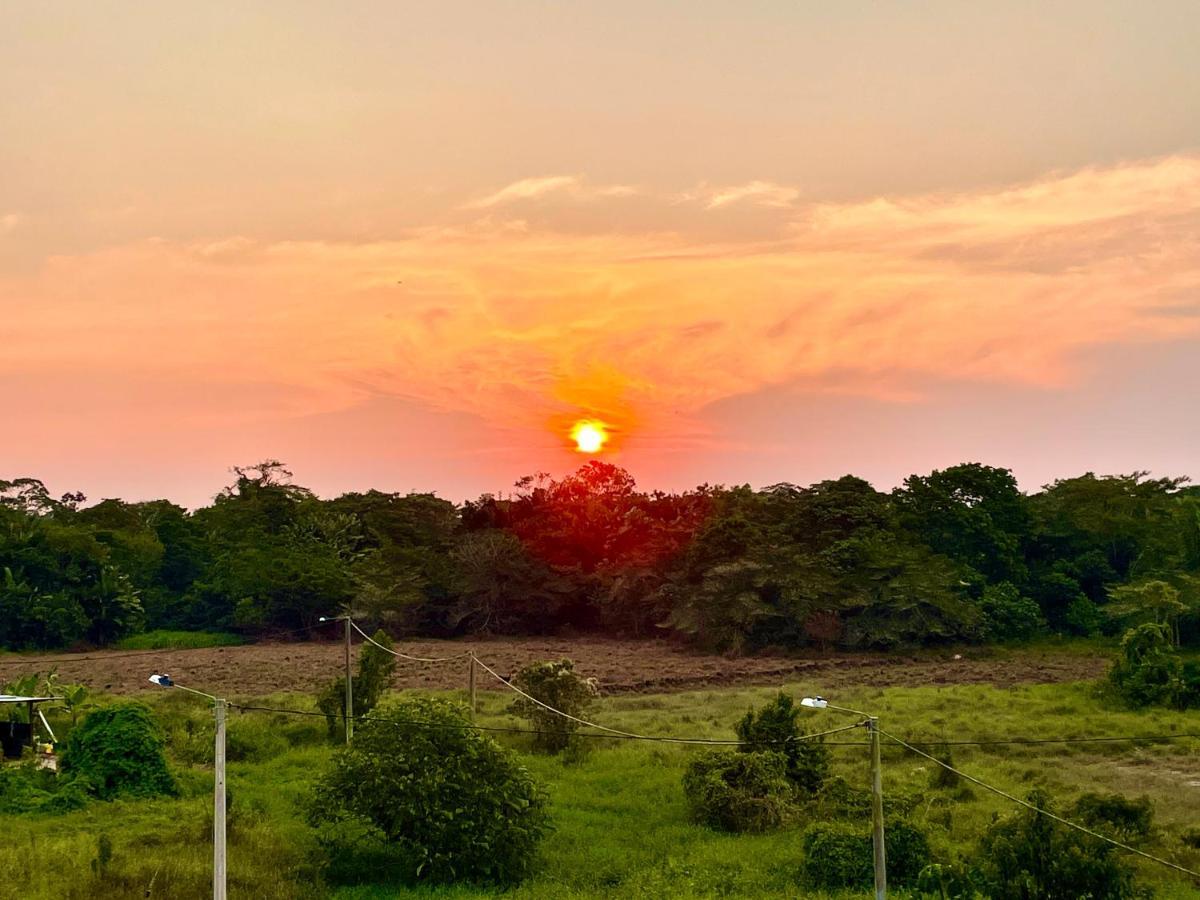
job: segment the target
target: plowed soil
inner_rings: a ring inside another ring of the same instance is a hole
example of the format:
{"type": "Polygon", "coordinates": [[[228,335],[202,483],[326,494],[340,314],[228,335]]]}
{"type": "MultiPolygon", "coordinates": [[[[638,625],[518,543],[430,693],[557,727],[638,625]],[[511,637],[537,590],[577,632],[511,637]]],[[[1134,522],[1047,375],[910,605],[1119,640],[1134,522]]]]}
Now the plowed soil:
{"type": "MultiPolygon", "coordinates": [[[[767,685],[798,681],[826,691],[843,685],[904,686],[974,683],[1000,685],[1064,682],[1096,678],[1107,669],[1108,659],[1047,651],[1000,653],[968,650],[960,660],[949,653],[910,655],[838,654],[732,657],[698,653],[666,642],[552,638],[494,639],[468,641],[412,641],[397,645],[401,651],[415,656],[442,657],[470,651],[498,673],[507,676],[531,661],[570,657],[580,672],[597,678],[604,693],[654,693],[736,685],[767,685]]],[[[0,682],[27,673],[55,669],[64,681],[85,683],[95,691],[127,693],[150,689],[148,674],[166,672],[179,681],[229,696],[254,696],[280,691],[310,691],[341,672],[344,648],[335,642],[265,643],[234,647],[181,650],[102,652],[74,655],[56,654],[0,657],[0,682]]],[[[429,664],[400,659],[392,685],[397,688],[455,689],[466,685],[467,662],[463,659],[429,664]]],[[[480,671],[478,687],[484,690],[496,686],[490,675],[480,671]]]]}

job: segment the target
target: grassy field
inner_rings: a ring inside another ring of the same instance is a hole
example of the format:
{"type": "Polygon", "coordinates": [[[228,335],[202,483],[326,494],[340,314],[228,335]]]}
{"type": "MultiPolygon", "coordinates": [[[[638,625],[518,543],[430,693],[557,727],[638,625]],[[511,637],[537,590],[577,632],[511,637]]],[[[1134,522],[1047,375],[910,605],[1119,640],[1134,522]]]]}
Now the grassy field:
{"type": "MultiPolygon", "coordinates": [[[[521,736],[502,736],[501,741],[518,749],[551,794],[555,830],[544,843],[538,875],[507,895],[513,898],[686,897],[771,897],[804,895],[796,882],[802,861],[798,828],[761,836],[727,836],[690,823],[679,779],[694,748],[596,739],[581,760],[571,762],[529,754],[521,736]]],[[[99,803],[66,815],[1,816],[0,898],[66,898],[143,896],[181,898],[208,896],[211,858],[211,717],[200,697],[162,692],[144,696],[164,725],[183,791],[180,799],[99,803]],[[111,860],[100,864],[100,835],[112,840],[111,860]]],[[[417,889],[367,883],[329,884],[299,804],[332,752],[322,719],[250,712],[233,714],[230,724],[230,893],[232,897],[289,898],[482,897],[494,894],[477,888],[417,889]]],[[[1029,738],[1200,732],[1200,713],[1121,710],[1087,684],[998,687],[976,685],[846,690],[831,701],[879,714],[883,730],[914,740],[1029,738]]],[[[1200,739],[1157,744],[1054,744],[955,748],[954,765],[1019,796],[1040,785],[1064,802],[1085,791],[1115,791],[1154,799],[1157,829],[1149,850],[1191,868],[1200,868],[1200,852],[1182,845],[1182,830],[1200,824],[1200,739]]],[[[929,829],[936,855],[947,859],[969,848],[996,814],[1010,812],[1011,803],[977,788],[966,794],[930,788],[931,763],[894,746],[884,746],[884,791],[920,795],[914,819],[929,829]]],[[[748,707],[768,699],[777,688],[745,688],[602,699],[592,717],[609,725],[654,734],[732,737],[732,726],[748,707]]],[[[1138,862],[1139,876],[1166,900],[1197,897],[1197,886],[1150,863],[1138,862]]],[[[857,785],[867,786],[867,753],[864,745],[831,746],[835,771],[857,785]]],[[[508,696],[487,692],[481,694],[481,724],[519,724],[506,713],[508,696]]],[[[313,709],[307,695],[289,694],[240,700],[288,708],[313,709]]],[[[843,724],[836,712],[813,712],[812,729],[843,724]]],[[[815,686],[787,685],[797,695],[815,686]]]]}

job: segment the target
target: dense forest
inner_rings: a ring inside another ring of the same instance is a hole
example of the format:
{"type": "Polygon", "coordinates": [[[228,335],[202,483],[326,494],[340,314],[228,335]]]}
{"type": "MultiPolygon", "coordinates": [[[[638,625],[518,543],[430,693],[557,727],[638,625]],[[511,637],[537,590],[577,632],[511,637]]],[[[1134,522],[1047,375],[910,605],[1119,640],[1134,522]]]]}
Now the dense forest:
{"type": "Polygon", "coordinates": [[[236,479],[207,506],[191,512],[166,500],[132,503],[110,498],[89,506],[81,493],[54,498],[36,478],[0,481],[0,646],[17,649],[102,645],[146,628],[230,630],[256,636],[293,632],[343,608],[398,635],[524,634],[562,632],[679,638],[713,649],[742,653],[765,647],[877,648],[945,642],[1022,640],[1043,633],[1112,633],[1146,620],[1168,625],[1177,643],[1200,643],[1200,490],[1179,479],[1084,474],[1024,495],[1009,470],[970,463],[907,478],[902,487],[883,493],[853,475],[804,487],[784,483],[764,488],[703,486],[684,493],[642,492],[622,468],[594,460],[560,481],[542,475],[522,478],[510,493],[456,505],[430,494],[350,493],[327,501],[295,483],[282,463],[233,469],[236,479]]]}

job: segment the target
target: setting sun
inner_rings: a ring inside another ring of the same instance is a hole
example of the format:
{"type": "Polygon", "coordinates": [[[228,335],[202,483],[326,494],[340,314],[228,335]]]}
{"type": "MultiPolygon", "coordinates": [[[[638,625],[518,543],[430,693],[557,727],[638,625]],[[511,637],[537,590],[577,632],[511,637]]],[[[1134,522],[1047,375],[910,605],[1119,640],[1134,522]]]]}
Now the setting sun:
{"type": "Polygon", "coordinates": [[[578,452],[591,454],[599,452],[607,441],[608,437],[605,425],[601,422],[584,420],[576,423],[571,430],[571,437],[576,443],[578,452]]]}

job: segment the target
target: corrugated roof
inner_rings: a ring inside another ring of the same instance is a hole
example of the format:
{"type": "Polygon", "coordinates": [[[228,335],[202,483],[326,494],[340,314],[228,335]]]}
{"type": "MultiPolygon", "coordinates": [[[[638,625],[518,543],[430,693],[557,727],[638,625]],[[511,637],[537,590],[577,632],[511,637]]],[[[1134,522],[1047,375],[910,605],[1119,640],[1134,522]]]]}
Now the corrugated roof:
{"type": "Polygon", "coordinates": [[[61,699],[56,697],[34,697],[14,695],[0,694],[0,703],[14,703],[37,702],[42,702],[61,699]]]}

